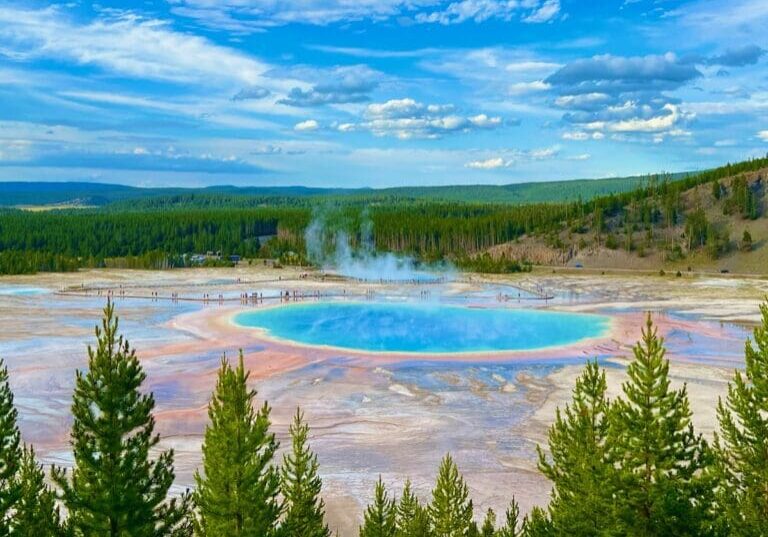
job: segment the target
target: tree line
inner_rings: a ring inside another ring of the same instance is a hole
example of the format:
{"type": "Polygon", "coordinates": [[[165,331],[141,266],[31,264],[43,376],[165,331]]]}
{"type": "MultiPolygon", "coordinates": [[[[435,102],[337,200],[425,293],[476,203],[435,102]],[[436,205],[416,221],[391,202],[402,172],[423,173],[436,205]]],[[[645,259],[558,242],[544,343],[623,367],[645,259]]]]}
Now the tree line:
{"type": "MultiPolygon", "coordinates": [[[[473,270],[514,271],[524,266],[522,258],[494,264],[479,258],[492,246],[518,239],[525,235],[538,237],[557,249],[591,240],[597,245],[643,252],[659,245],[678,257],[684,255],[682,245],[669,232],[661,244],[655,234],[687,222],[685,246],[689,250],[708,246],[716,255],[728,240],[695,210],[686,215],[680,198],[683,192],[703,184],[719,185],[722,178],[735,177],[730,194],[724,202],[724,212],[752,219],[759,217],[759,202],[743,177],[736,177],[768,166],[768,158],[745,161],[677,179],[654,177],[630,191],[567,202],[518,205],[386,198],[376,202],[351,196],[323,200],[325,221],[344,231],[354,246],[370,238],[376,250],[406,254],[424,261],[450,261],[473,270]]],[[[170,197],[177,202],[127,201],[113,208],[34,212],[15,210],[0,210],[0,274],[74,270],[79,267],[129,266],[135,268],[164,268],[188,265],[188,255],[216,251],[248,258],[279,258],[284,264],[308,262],[305,233],[318,211],[303,198],[295,204],[264,204],[261,198],[242,208],[238,198],[225,195],[219,200],[213,193],[170,197]]],[[[719,186],[712,190],[723,193],[719,186]]]]}
{"type": "MultiPolygon", "coordinates": [[[[418,498],[408,480],[397,498],[379,478],[374,487],[374,498],[363,514],[360,537],[709,536],[768,536],[768,303],[760,306],[762,321],[745,347],[745,370],[735,372],[726,397],[718,403],[719,430],[711,444],[694,430],[686,388],[672,389],[664,344],[648,316],[619,397],[609,400],[605,373],[596,361],[588,362],[575,384],[571,403],[557,410],[545,447],[538,446],[538,468],[553,483],[550,502],[522,517],[514,496],[502,518],[489,509],[478,518],[466,483],[450,454],[442,460],[430,498],[418,498]]],[[[158,452],[159,436],[154,430],[154,396],[140,389],[146,377],[135,352],[119,333],[113,304],[107,303],[94,347],[88,346],[88,369],[77,372],[72,407],[73,420],[70,438],[74,459],[73,468],[52,467],[49,484],[31,446],[22,443],[6,367],[0,366],[0,535],[29,536],[189,537],[208,536],[329,537],[318,461],[309,444],[309,428],[298,408],[289,429],[291,444],[280,461],[276,460],[279,443],[271,429],[269,404],[257,404],[241,354],[236,366],[223,357],[210,403],[202,448],[202,466],[195,474],[195,489],[177,497],[168,496],[175,477],[173,449],[158,452]]]]}

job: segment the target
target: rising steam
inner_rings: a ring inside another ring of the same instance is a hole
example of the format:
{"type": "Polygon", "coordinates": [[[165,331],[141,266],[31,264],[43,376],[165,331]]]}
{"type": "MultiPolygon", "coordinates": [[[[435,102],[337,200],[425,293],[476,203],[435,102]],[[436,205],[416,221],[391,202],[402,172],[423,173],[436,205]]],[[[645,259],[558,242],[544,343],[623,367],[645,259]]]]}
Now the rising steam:
{"type": "Polygon", "coordinates": [[[364,211],[360,228],[360,237],[358,245],[354,247],[349,235],[346,231],[338,229],[334,230],[325,214],[316,213],[305,232],[305,239],[307,255],[311,261],[325,270],[355,279],[369,281],[413,281],[424,282],[444,279],[453,269],[445,264],[438,266],[426,266],[409,256],[395,254],[391,252],[376,252],[374,246],[373,223],[364,211]]]}

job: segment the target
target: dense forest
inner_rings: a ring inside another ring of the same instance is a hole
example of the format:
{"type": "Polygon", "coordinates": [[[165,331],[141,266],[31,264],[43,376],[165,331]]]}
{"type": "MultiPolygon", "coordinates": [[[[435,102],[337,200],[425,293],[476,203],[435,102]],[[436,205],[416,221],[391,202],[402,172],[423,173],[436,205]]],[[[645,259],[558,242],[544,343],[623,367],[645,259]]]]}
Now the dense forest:
{"type": "MultiPolygon", "coordinates": [[[[408,481],[397,495],[370,475],[375,498],[362,515],[360,537],[511,537],[618,535],[652,537],[681,536],[768,536],[768,306],[761,305],[762,322],[745,348],[746,370],[735,372],[726,397],[718,405],[719,430],[711,444],[695,431],[686,388],[671,389],[663,339],[659,338],[649,316],[618,398],[608,400],[606,376],[596,361],[589,361],[574,386],[572,403],[558,409],[545,446],[538,446],[538,468],[552,484],[550,503],[522,516],[513,496],[500,521],[494,512],[477,513],[460,469],[449,454],[442,459],[430,499],[416,497],[408,481]]],[[[24,536],[75,536],[236,537],[241,536],[330,537],[331,531],[326,522],[319,460],[310,447],[310,430],[299,408],[290,428],[290,445],[280,462],[275,457],[280,443],[271,429],[269,404],[258,404],[241,357],[235,366],[223,358],[208,409],[209,421],[204,433],[201,468],[195,474],[195,488],[178,498],[168,495],[174,480],[174,452],[156,450],[160,438],[154,430],[152,394],[141,389],[146,376],[134,351],[119,333],[113,305],[108,303],[101,326],[96,331],[96,346],[88,348],[88,370],[77,373],[72,408],[73,468],[52,467],[49,483],[31,445],[23,445],[7,371],[0,362],[0,534],[24,536]]]]}
{"type": "MultiPolygon", "coordinates": [[[[494,259],[486,255],[488,248],[529,236],[555,249],[584,248],[590,245],[630,251],[642,256],[652,250],[662,250],[668,260],[705,248],[715,258],[733,245],[728,230],[709,221],[701,203],[690,206],[685,197],[695,188],[712,184],[707,195],[721,205],[723,213],[734,219],[756,219],[762,216],[763,177],[748,181],[745,175],[768,167],[768,158],[751,160],[683,177],[648,177],[631,191],[563,202],[523,204],[479,203],[359,196],[331,197],[309,203],[306,197],[263,198],[236,194],[177,194],[131,201],[123,200],[99,209],[74,209],[33,212],[14,209],[0,209],[0,274],[73,270],[79,267],[165,268],[189,265],[193,255],[213,251],[248,259],[271,258],[287,263],[311,264],[304,235],[310,223],[320,218],[328,225],[325,234],[343,230],[355,247],[370,239],[375,250],[402,253],[426,262],[448,260],[463,268],[493,272],[516,271],[525,267],[527,259],[494,259]]],[[[751,245],[751,238],[743,236],[741,246],[751,245]]]]}

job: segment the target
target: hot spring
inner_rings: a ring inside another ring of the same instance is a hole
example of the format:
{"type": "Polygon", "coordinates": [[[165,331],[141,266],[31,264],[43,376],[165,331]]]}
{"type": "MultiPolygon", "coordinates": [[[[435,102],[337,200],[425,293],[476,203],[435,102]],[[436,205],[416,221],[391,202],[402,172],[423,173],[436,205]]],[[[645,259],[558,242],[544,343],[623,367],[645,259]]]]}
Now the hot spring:
{"type": "Polygon", "coordinates": [[[321,302],[305,304],[295,304],[238,314],[234,322],[241,326],[263,330],[270,337],[311,346],[325,346],[362,351],[416,353],[474,353],[534,350],[571,344],[585,339],[604,336],[610,325],[609,318],[601,315],[561,312],[549,310],[494,308],[475,308],[438,304],[371,302],[321,302]]]}

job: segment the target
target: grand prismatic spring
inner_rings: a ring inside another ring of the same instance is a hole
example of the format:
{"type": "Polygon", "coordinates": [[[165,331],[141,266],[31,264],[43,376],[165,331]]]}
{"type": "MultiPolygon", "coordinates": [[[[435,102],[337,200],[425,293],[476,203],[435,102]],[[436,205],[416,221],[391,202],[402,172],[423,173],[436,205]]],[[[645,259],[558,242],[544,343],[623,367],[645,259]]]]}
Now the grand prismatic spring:
{"type": "Polygon", "coordinates": [[[607,331],[609,322],[607,317],[601,316],[530,309],[490,308],[467,308],[436,303],[418,304],[398,302],[350,303],[323,302],[288,306],[277,309],[242,313],[235,318],[238,325],[264,329],[266,335],[311,346],[326,346],[352,350],[375,352],[460,354],[464,353],[517,351],[534,350],[578,342],[584,339],[598,337],[607,331]]]}
{"type": "Polygon", "coordinates": [[[312,447],[318,453],[331,528],[353,534],[377,474],[396,487],[409,475],[419,493],[428,494],[439,459],[449,450],[456,458],[480,507],[501,510],[513,492],[524,509],[546,502],[550,486],[536,470],[535,445],[543,441],[555,407],[568,401],[574,378],[586,358],[597,357],[607,368],[611,390],[618,390],[645,311],[650,311],[668,345],[674,383],[688,382],[697,428],[709,435],[714,430],[714,402],[724,391],[733,368],[743,365],[743,345],[760,300],[768,290],[763,280],[687,276],[680,278],[533,274],[511,278],[462,277],[451,281],[388,282],[355,281],[318,273],[245,267],[233,269],[183,270],[166,272],[102,271],[6,278],[0,286],[0,354],[8,363],[25,440],[34,443],[43,463],[72,464],[68,441],[74,372],[87,364],[86,345],[94,341],[93,330],[108,294],[114,297],[123,331],[141,358],[158,405],[157,420],[164,444],[176,448],[177,493],[189,486],[198,463],[207,405],[222,353],[233,356],[242,348],[260,399],[269,401],[278,438],[286,440],[288,422],[297,405],[303,408],[312,427],[312,447]]]}

